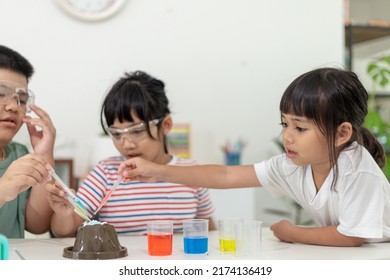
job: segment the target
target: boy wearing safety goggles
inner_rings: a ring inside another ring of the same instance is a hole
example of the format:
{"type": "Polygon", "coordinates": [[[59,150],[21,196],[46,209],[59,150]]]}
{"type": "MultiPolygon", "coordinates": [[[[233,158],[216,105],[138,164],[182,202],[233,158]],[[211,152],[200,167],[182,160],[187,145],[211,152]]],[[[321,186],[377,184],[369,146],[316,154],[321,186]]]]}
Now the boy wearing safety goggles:
{"type": "Polygon", "coordinates": [[[28,89],[28,83],[34,71],[29,61],[18,53],[7,47],[0,45],[0,233],[10,238],[24,238],[25,229],[34,234],[46,233],[49,229],[52,211],[47,199],[47,194],[45,186],[51,179],[48,172],[49,164],[53,166],[54,162],[53,151],[56,131],[48,114],[38,106],[34,105],[34,93],[28,89]],[[25,145],[12,141],[23,124],[26,124],[33,150],[31,154],[25,145]],[[38,117],[32,117],[25,115],[31,111],[38,117]]]}

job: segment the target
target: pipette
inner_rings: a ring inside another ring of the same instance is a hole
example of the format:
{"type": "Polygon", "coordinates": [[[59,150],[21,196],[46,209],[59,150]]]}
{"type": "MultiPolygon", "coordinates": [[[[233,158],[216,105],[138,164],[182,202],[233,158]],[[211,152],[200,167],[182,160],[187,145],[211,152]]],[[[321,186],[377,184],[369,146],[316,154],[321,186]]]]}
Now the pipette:
{"type": "Polygon", "coordinates": [[[60,186],[65,192],[65,198],[73,205],[74,209],[75,212],[83,219],[87,221],[91,221],[92,216],[87,210],[77,197],[76,197],[74,193],[72,193],[70,189],[55,172],[54,169],[49,169],[49,174],[58,182],[60,186]]]}
{"type": "Polygon", "coordinates": [[[94,213],[95,216],[106,203],[112,194],[113,192],[119,185],[122,180],[122,176],[119,176],[117,180],[116,180],[114,184],[106,195],[103,199],[100,205],[96,210],[94,213]]]}

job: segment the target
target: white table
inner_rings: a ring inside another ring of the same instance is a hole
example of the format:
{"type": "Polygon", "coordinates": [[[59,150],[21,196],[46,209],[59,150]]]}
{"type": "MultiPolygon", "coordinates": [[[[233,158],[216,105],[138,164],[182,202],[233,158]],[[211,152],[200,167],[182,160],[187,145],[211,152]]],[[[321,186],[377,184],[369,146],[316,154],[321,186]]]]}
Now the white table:
{"type": "MultiPolygon", "coordinates": [[[[234,254],[223,254],[219,252],[218,231],[211,231],[209,234],[209,251],[208,255],[188,255],[183,253],[183,240],[181,234],[175,234],[173,240],[173,253],[171,256],[157,257],[152,257],[147,254],[147,236],[119,236],[120,244],[128,249],[128,256],[120,259],[147,260],[159,259],[174,260],[224,260],[247,259],[280,260],[338,260],[342,259],[349,260],[390,259],[390,242],[386,243],[375,243],[365,244],[360,247],[332,247],[285,243],[278,240],[273,236],[269,228],[263,228],[262,248],[261,255],[254,257],[238,256],[234,254]]],[[[10,239],[10,251],[9,256],[11,260],[18,260],[22,257],[28,260],[70,260],[62,256],[64,248],[74,245],[74,238],[52,238],[50,239],[10,239]]]]}

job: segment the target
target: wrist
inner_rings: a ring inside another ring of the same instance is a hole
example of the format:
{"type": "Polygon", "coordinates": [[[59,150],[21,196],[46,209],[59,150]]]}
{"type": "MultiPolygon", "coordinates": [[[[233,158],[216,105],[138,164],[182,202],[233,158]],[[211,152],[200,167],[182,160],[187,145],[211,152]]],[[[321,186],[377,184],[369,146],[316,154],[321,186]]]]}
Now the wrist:
{"type": "Polygon", "coordinates": [[[157,169],[157,171],[155,175],[155,180],[158,181],[169,181],[169,178],[167,178],[167,174],[170,174],[165,170],[170,167],[167,165],[159,165],[157,169]]]}
{"type": "Polygon", "coordinates": [[[53,153],[49,153],[51,152],[47,153],[41,154],[41,157],[54,168],[55,164],[55,162],[54,158],[53,153]]]}

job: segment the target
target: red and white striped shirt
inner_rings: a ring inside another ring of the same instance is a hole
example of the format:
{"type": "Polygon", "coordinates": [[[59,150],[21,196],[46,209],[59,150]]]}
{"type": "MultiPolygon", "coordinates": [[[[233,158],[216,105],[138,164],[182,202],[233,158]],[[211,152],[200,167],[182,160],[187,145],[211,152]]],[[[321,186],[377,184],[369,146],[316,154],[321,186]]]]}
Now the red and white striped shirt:
{"type": "MultiPolygon", "coordinates": [[[[182,220],[196,218],[210,218],[214,211],[214,207],[207,189],[166,182],[145,183],[132,181],[127,183],[121,182],[107,202],[101,209],[99,213],[99,221],[111,224],[115,227],[118,234],[131,234],[135,235],[146,234],[147,230],[146,224],[151,221],[165,220],[174,221],[174,230],[182,230],[182,220]]],[[[118,177],[117,172],[119,166],[123,159],[122,157],[111,157],[111,158],[101,161],[95,166],[80,186],[77,192],[77,196],[91,213],[95,211],[118,177]]],[[[173,157],[169,165],[178,165],[182,166],[197,165],[196,161],[182,158],[173,157]]]]}

